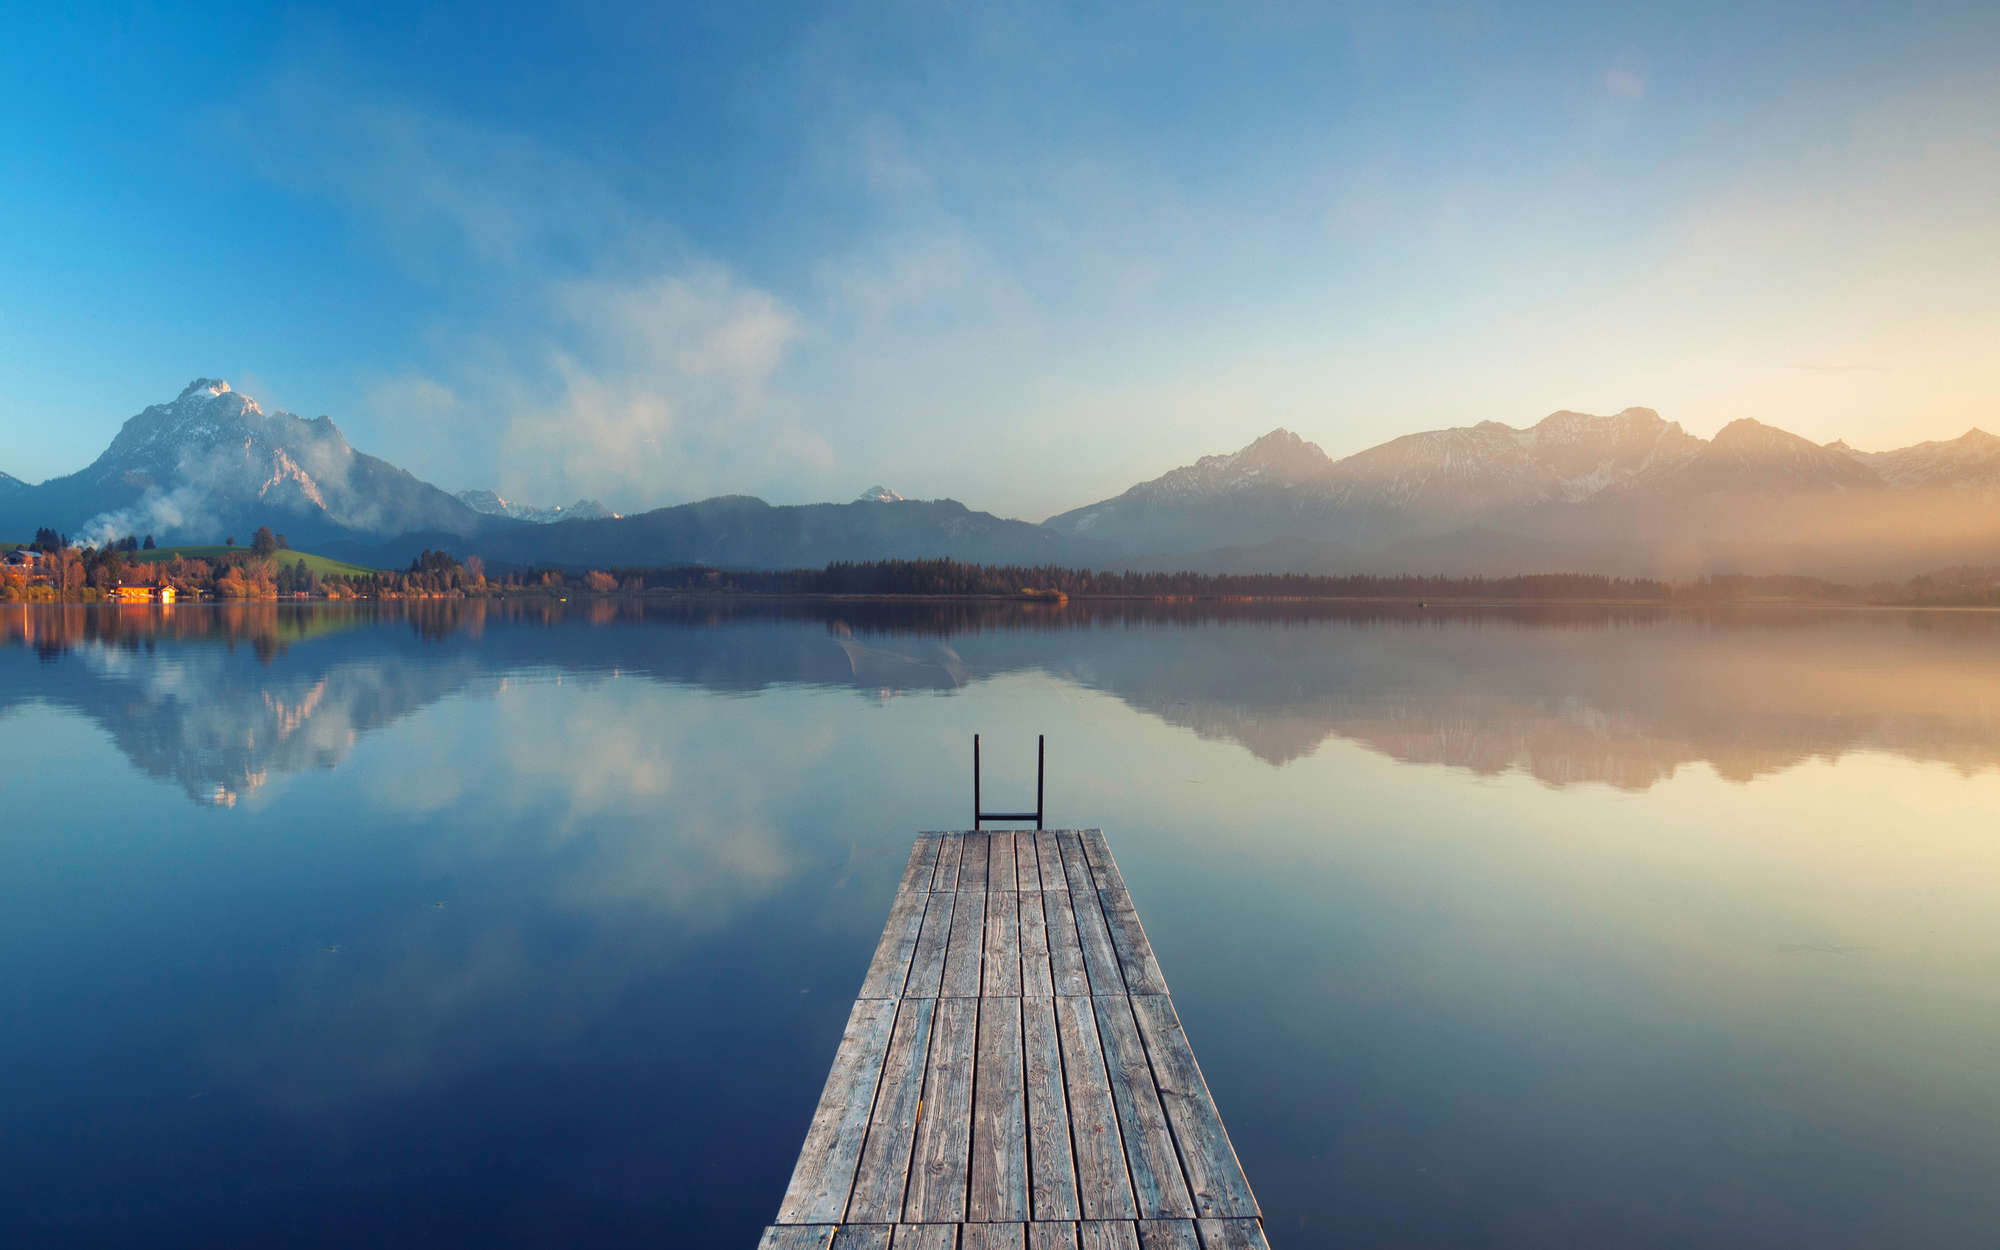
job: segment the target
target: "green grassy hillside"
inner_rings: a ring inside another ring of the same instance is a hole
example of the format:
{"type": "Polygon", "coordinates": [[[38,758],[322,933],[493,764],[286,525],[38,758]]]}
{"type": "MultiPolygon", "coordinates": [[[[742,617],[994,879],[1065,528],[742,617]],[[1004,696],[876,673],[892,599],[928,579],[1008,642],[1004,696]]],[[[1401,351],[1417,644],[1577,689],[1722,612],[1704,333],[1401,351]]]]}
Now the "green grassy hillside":
{"type": "MultiPolygon", "coordinates": [[[[178,556],[190,559],[216,560],[227,557],[248,555],[247,546],[197,545],[158,548],[127,553],[127,559],[142,563],[168,560],[178,556]]],[[[290,566],[302,559],[319,576],[337,575],[344,576],[365,575],[376,571],[369,568],[304,552],[281,550],[272,555],[274,561],[290,566]]]]}

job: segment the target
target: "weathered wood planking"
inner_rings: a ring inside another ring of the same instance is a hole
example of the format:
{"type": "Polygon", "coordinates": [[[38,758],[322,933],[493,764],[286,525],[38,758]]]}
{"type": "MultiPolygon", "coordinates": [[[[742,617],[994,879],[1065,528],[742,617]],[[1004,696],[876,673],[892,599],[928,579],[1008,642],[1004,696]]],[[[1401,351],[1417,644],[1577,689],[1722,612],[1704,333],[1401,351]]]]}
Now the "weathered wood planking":
{"type": "Polygon", "coordinates": [[[1071,1222],[1036,1222],[1028,1224],[1027,1235],[1028,1250],[1078,1250],[1076,1225],[1071,1222]]]}
{"type": "Polygon", "coordinates": [[[941,996],[957,998],[966,997],[976,998],[980,992],[985,903],[984,893],[959,892],[951,896],[954,901],[952,926],[945,959],[941,996]]]}
{"type": "Polygon", "coordinates": [[[1018,997],[1021,992],[1019,892],[990,890],[986,895],[983,978],[980,993],[985,998],[1018,997]]]}
{"type": "Polygon", "coordinates": [[[1018,891],[1014,851],[1015,834],[1010,832],[994,832],[989,835],[989,863],[986,887],[989,891],[1018,891]]]}
{"type": "Polygon", "coordinates": [[[959,870],[964,842],[961,837],[948,837],[940,845],[937,857],[937,863],[932,886],[933,890],[944,892],[954,891],[958,888],[959,870]]]}
{"type": "Polygon", "coordinates": [[[1090,991],[1080,943],[1072,897],[1067,891],[1045,891],[1042,896],[1054,993],[1063,996],[1087,995],[1090,991]]]}
{"type": "Polygon", "coordinates": [[[782,1225],[765,1228],[757,1250],[829,1250],[837,1231],[834,1225],[782,1225]]]}
{"type": "Polygon", "coordinates": [[[1079,834],[1074,831],[1062,830],[1055,833],[1059,852],[1068,887],[1072,890],[1094,888],[1079,834]]]}
{"type": "Polygon", "coordinates": [[[899,886],[899,892],[927,889],[934,875],[936,861],[941,843],[947,835],[935,834],[924,834],[919,837],[914,845],[899,886]]]}
{"type": "Polygon", "coordinates": [[[1090,986],[1090,993],[1094,995],[1115,995],[1126,993],[1125,983],[1097,889],[1072,890],[1070,895],[1090,986]]]}
{"type": "Polygon", "coordinates": [[[1133,1219],[1137,1214],[1116,1111],[1109,1085],[1097,1029],[1088,998],[1059,997],[1054,1000],[1070,1118],[1080,1213],[1091,1219],[1133,1219]]]}
{"type": "Polygon", "coordinates": [[[1071,1140],[1071,1127],[1054,999],[1046,996],[1022,998],[1023,1048],[1030,1171],[1031,1217],[1040,1221],[1080,1219],[1071,1140]]]}
{"type": "Polygon", "coordinates": [[[1139,1216],[1146,1218],[1192,1217],[1194,1210],[1153,1080],[1151,1069],[1126,997],[1092,998],[1113,1099],[1116,1105],[1139,1216]]]}
{"type": "Polygon", "coordinates": [[[991,835],[984,833],[968,833],[963,835],[958,888],[964,891],[984,891],[987,887],[991,835]]]}
{"type": "Polygon", "coordinates": [[[937,1001],[931,1048],[904,1206],[904,1220],[914,1223],[963,1222],[966,1217],[978,998],[944,998],[937,1001]]]}
{"type": "Polygon", "coordinates": [[[1025,1250],[1025,1223],[968,1223],[963,1227],[959,1250],[1025,1250]]]}
{"type": "Polygon", "coordinates": [[[1160,1099],[1178,1147],[1182,1165],[1199,1217],[1259,1217],[1261,1213],[1207,1088],[1172,1003],[1168,996],[1133,996],[1129,1001],[1147,1050],[1160,1099]]]}
{"type": "Polygon", "coordinates": [[[1123,884],[1103,833],[1098,829],[1087,829],[1078,832],[1090,868],[1092,885],[1099,889],[1122,888],[1123,884]]]}
{"type": "Polygon", "coordinates": [[[1161,995],[1169,992],[1128,893],[1123,887],[1099,889],[1097,893],[1118,963],[1128,992],[1134,995],[1161,995]]]}
{"type": "Polygon", "coordinates": [[[927,897],[926,908],[904,990],[905,997],[938,997],[941,990],[956,894],[932,892],[927,897]]]}
{"type": "Polygon", "coordinates": [[[1202,1250],[1269,1250],[1269,1245],[1259,1220],[1246,1219],[1205,1219],[1197,1221],[1196,1225],[1202,1250]]]}
{"type": "Polygon", "coordinates": [[[1143,1220],[1138,1222],[1136,1227],[1139,1250],[1200,1250],[1197,1231],[1193,1222],[1177,1220],[1143,1220]]]}
{"type": "Polygon", "coordinates": [[[862,998],[855,1003],[778,1215],[780,1224],[837,1223],[844,1214],[853,1185],[871,1105],[888,1047],[897,1007],[896,1000],[862,998]]]}
{"type": "Polygon", "coordinates": [[[1051,996],[1055,991],[1050,957],[1045,903],[1041,892],[1024,892],[1019,895],[1019,951],[1021,994],[1033,996],[1051,996]]]}
{"type": "Polygon", "coordinates": [[[765,1230],[760,1250],[1265,1250],[1260,1212],[1167,991],[1166,982],[1101,830],[923,834],[915,843],[773,1226],[765,1230]]]}
{"type": "Polygon", "coordinates": [[[1041,883],[1042,890],[1064,890],[1068,888],[1056,835],[1053,831],[1036,831],[1034,836],[1041,883]]]}
{"type": "Polygon", "coordinates": [[[1019,997],[985,997],[980,1002],[974,1090],[971,1169],[967,1219],[973,1222],[1024,1221],[1029,1218],[1028,1139],[1023,1085],[1022,1022],[1019,997]]]}
{"type": "Polygon", "coordinates": [[[1138,1250],[1135,1225],[1128,1221],[1086,1221],[1079,1224],[1079,1239],[1081,1250],[1138,1250]]]}
{"type": "Polygon", "coordinates": [[[919,891],[899,891],[892,906],[891,913],[864,981],[859,998],[895,998],[901,996],[919,933],[929,895],[919,891]]]}
{"type": "Polygon", "coordinates": [[[848,1222],[893,1222],[901,1217],[929,1054],[937,999],[905,999],[901,1002],[868,1123],[867,1135],[845,1217],[848,1222]]]}

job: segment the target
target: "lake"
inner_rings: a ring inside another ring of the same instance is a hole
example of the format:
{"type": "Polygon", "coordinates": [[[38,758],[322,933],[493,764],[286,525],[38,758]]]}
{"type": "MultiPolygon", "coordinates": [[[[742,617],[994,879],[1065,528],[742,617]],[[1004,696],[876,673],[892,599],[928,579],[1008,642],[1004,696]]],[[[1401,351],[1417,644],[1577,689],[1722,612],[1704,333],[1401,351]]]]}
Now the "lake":
{"type": "Polygon", "coordinates": [[[2000,617],[1986,613],[1549,607],[600,603],[0,608],[0,996],[0,1240],[10,1246],[751,1246],[777,1205],[916,831],[969,825],[971,734],[983,733],[988,806],[1032,802],[1035,734],[1048,734],[1048,824],[1105,828],[1278,1247],[1991,1247],[2000,1202],[2000,617]]]}

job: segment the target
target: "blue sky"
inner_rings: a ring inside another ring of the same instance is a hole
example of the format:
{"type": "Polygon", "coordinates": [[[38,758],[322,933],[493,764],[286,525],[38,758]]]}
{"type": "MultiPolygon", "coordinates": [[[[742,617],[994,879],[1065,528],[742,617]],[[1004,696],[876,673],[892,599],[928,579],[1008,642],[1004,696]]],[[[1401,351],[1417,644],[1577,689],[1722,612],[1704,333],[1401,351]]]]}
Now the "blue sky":
{"type": "Polygon", "coordinates": [[[1874,449],[1999,425],[2000,95],[2000,6],[1226,5],[1085,10],[924,5],[433,7],[414,17],[298,7],[160,5],[15,14],[0,52],[0,468],[32,481],[81,467],[133,412],[211,374],[275,407],[334,416],[354,442],[448,488],[489,485],[537,503],[594,495],[624,510],[736,491],[787,502],[850,497],[872,483],[1037,519],[1285,424],[1339,455],[1418,428],[1647,405],[1703,435],[1740,416],[1874,449]]]}

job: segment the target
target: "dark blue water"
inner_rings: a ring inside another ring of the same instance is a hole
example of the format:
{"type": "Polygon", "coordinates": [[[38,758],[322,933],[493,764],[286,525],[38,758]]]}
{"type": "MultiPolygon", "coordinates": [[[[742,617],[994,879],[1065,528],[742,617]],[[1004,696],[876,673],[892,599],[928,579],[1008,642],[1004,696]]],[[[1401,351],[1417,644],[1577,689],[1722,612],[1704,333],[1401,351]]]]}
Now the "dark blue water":
{"type": "Polygon", "coordinates": [[[1432,610],[636,607],[0,609],[0,1245],[749,1245],[774,1211],[914,832],[967,823],[970,734],[986,734],[989,800],[1030,797],[1034,733],[1048,733],[1050,823],[1106,827],[1278,1246],[1993,1246],[2000,1213],[2000,675],[2000,619],[1982,614],[1777,612],[1685,616],[1639,609],[1432,610]]]}

